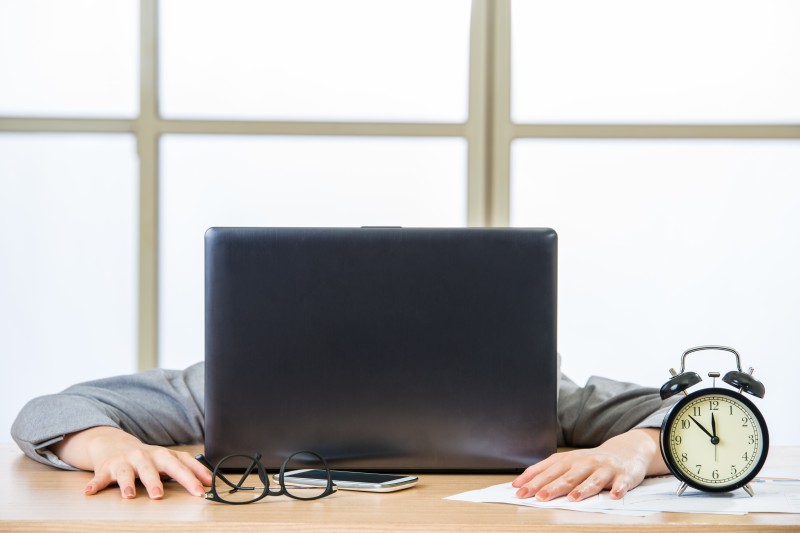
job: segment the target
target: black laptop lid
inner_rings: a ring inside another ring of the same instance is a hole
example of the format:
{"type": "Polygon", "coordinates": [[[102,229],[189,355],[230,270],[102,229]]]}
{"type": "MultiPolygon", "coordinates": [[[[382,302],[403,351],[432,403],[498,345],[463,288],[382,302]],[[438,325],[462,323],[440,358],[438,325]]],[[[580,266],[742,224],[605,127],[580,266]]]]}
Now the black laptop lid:
{"type": "Polygon", "coordinates": [[[206,454],[213,462],[231,453],[262,453],[266,467],[275,468],[293,452],[310,449],[324,455],[332,468],[405,471],[517,471],[556,451],[556,286],[557,236],[551,229],[273,228],[210,228],[206,234],[206,454]]]}

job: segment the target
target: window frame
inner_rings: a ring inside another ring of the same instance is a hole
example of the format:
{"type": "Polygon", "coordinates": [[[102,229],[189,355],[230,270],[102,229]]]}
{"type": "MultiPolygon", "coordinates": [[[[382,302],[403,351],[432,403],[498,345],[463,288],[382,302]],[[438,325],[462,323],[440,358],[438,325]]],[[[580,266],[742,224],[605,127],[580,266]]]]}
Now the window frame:
{"type": "Polygon", "coordinates": [[[317,122],[215,120],[167,120],[160,117],[158,106],[158,0],[140,0],[139,115],[131,119],[20,117],[0,117],[0,132],[50,132],[132,134],[136,136],[139,156],[139,243],[138,366],[142,370],[158,366],[159,281],[158,277],[159,191],[159,140],[162,134],[305,135],[458,137],[466,139],[468,147],[467,178],[467,221],[469,226],[503,227],[509,225],[511,146],[514,140],[527,138],[618,139],[800,139],[800,124],[524,124],[511,122],[511,0],[471,0],[468,98],[468,117],[465,123],[317,122]]]}

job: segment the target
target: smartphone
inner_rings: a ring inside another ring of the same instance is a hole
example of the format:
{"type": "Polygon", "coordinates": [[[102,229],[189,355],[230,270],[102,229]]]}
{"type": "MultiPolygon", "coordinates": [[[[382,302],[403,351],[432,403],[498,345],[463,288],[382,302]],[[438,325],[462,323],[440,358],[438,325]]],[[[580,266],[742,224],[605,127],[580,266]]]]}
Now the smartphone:
{"type": "MultiPolygon", "coordinates": [[[[331,470],[332,480],[339,489],[374,492],[391,492],[413,487],[418,481],[418,477],[405,475],[331,470]]],[[[324,470],[316,469],[303,469],[285,473],[285,483],[294,483],[302,485],[325,486],[327,482],[327,477],[324,470]]],[[[276,474],[272,477],[277,481],[280,475],[276,474]]]]}

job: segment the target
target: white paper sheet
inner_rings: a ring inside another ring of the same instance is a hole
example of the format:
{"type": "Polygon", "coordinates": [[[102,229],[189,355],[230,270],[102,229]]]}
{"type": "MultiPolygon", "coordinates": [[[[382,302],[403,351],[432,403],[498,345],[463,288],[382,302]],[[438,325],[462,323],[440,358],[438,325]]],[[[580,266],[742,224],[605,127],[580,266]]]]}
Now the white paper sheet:
{"type": "Polygon", "coordinates": [[[712,494],[688,489],[679,497],[675,493],[680,483],[671,475],[657,478],[648,478],[638,487],[629,492],[620,500],[612,500],[607,491],[579,502],[571,502],[565,496],[548,502],[539,502],[533,498],[521,499],[515,497],[516,489],[511,486],[510,482],[478,490],[458,494],[444,499],[473,502],[502,503],[534,507],[568,509],[572,510],[643,516],[657,512],[707,513],[718,514],[744,514],[752,512],[800,513],[800,480],[758,480],[752,484],[756,494],[752,498],[742,489],[727,493],[712,494]]]}

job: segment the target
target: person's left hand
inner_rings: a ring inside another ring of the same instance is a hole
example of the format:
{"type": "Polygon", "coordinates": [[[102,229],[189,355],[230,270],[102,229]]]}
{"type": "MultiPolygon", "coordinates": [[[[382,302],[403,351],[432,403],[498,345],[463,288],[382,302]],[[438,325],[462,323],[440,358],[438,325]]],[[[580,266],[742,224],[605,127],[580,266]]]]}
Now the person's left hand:
{"type": "Polygon", "coordinates": [[[572,501],[578,501],[597,494],[608,488],[612,499],[620,499],[631,489],[641,483],[645,476],[669,473],[659,451],[659,431],[654,428],[632,430],[612,438],[596,448],[576,450],[554,454],[544,460],[529,467],[511,483],[518,489],[516,495],[520,498],[536,497],[539,501],[547,501],[565,495],[572,501]]]}

